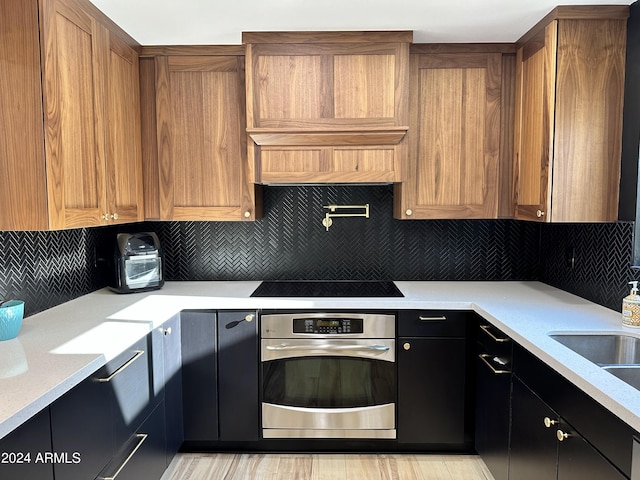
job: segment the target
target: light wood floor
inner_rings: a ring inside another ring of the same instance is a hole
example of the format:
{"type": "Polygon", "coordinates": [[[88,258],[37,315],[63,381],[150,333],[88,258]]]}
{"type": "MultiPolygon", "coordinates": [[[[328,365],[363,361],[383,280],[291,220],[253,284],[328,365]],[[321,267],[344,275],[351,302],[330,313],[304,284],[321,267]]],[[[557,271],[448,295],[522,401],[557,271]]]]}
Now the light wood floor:
{"type": "Polygon", "coordinates": [[[493,480],[483,461],[476,455],[431,455],[359,454],[189,454],[177,454],[161,480],[296,480],[469,480],[493,480]]]}

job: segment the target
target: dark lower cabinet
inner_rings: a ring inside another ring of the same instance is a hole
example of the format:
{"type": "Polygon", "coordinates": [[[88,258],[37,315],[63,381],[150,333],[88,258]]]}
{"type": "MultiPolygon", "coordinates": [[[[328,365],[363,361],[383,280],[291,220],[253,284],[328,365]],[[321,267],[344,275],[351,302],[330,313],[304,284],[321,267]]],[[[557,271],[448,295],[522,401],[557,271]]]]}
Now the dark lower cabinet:
{"type": "Polygon", "coordinates": [[[253,442],[259,439],[260,427],[259,378],[259,347],[258,343],[257,316],[256,311],[218,311],[218,345],[219,377],[218,381],[219,403],[219,437],[222,442],[253,442]]]}
{"type": "Polygon", "coordinates": [[[479,324],[476,357],[476,404],[475,443],[476,451],[480,454],[495,480],[508,480],[509,459],[510,417],[512,362],[511,339],[494,327],[482,321],[479,324]]]}
{"type": "Polygon", "coordinates": [[[507,480],[508,476],[509,456],[511,373],[495,373],[489,369],[485,363],[478,357],[476,376],[476,418],[475,441],[476,450],[482,457],[485,463],[491,472],[495,480],[507,480]]]}
{"type": "MultiPolygon", "coordinates": [[[[80,462],[74,464],[62,463],[54,465],[56,478],[62,478],[66,480],[79,480],[94,479],[115,454],[115,435],[113,415],[114,394],[109,383],[100,382],[100,378],[108,378],[110,370],[106,365],[75,387],[51,405],[51,433],[54,452],[70,452],[79,454],[80,462]]],[[[124,364],[128,359],[127,355],[120,364],[124,364]]]]}
{"type": "Polygon", "coordinates": [[[136,432],[138,426],[145,420],[157,404],[162,394],[162,390],[154,392],[154,383],[157,379],[161,384],[162,370],[162,365],[157,363],[162,362],[162,347],[155,350],[152,347],[152,333],[137,342],[125,352],[124,362],[116,364],[108,373],[108,384],[113,393],[112,413],[111,417],[115,431],[116,450],[136,432]],[[154,357],[157,351],[159,356],[154,367],[154,357]]]}
{"type": "Polygon", "coordinates": [[[620,480],[630,478],[631,472],[633,436],[637,433],[621,420],[549,366],[480,317],[477,340],[478,348],[476,379],[476,448],[496,480],[576,480],[580,479],[599,480],[620,480]],[[502,378],[493,371],[512,372],[502,378]],[[506,395],[511,382],[511,396],[506,395]]]}
{"type": "Polygon", "coordinates": [[[561,422],[558,429],[568,437],[559,436],[564,439],[559,443],[558,464],[558,469],[557,476],[558,480],[624,480],[628,477],[625,476],[594,448],[578,433],[568,424],[561,422]]]}
{"type": "Polygon", "coordinates": [[[217,441],[219,437],[218,426],[218,388],[217,323],[216,311],[210,310],[186,310],[181,312],[182,390],[184,433],[184,442],[206,442],[217,441]]]}
{"type": "MultiPolygon", "coordinates": [[[[14,431],[0,440],[0,479],[5,480],[53,480],[53,462],[46,455],[52,453],[50,422],[49,408],[46,408],[14,431]]],[[[73,461],[71,455],[68,460],[73,461]]]]}
{"type": "Polygon", "coordinates": [[[398,424],[397,433],[398,441],[402,443],[443,444],[463,444],[465,439],[465,339],[436,339],[409,337],[398,337],[398,424]]]}
{"type": "MultiPolygon", "coordinates": [[[[158,480],[182,443],[183,435],[182,413],[181,348],[180,316],[176,316],[160,328],[154,330],[57,400],[47,408],[0,441],[0,479],[5,480],[21,479],[38,480],[84,480],[108,478],[147,480],[158,480]],[[29,461],[25,462],[26,453],[29,461]]],[[[215,318],[208,315],[206,325],[213,325],[214,334],[207,343],[215,345],[215,318]]]]}
{"type": "Polygon", "coordinates": [[[397,440],[403,444],[419,444],[435,448],[456,449],[464,447],[468,442],[469,406],[467,360],[467,343],[465,332],[467,318],[465,312],[401,311],[398,320],[397,358],[398,386],[397,417],[397,440]]]}
{"type": "Polygon", "coordinates": [[[166,468],[166,456],[165,413],[165,405],[162,401],[123,445],[111,461],[100,474],[96,480],[108,479],[129,480],[157,480],[161,478],[166,468]]]}
{"type": "Polygon", "coordinates": [[[566,480],[622,480],[627,478],[592,446],[570,425],[554,411],[519,379],[514,376],[513,383],[512,414],[513,418],[511,440],[510,479],[535,480],[551,479],[566,480]]]}
{"type": "Polygon", "coordinates": [[[75,461],[54,463],[55,479],[78,480],[112,478],[119,471],[118,478],[134,478],[141,480],[158,480],[166,467],[166,443],[162,371],[162,344],[153,349],[153,332],[134,344],[119,356],[68,392],[50,406],[52,448],[55,453],[66,452],[75,461]],[[125,467],[141,462],[143,458],[154,458],[136,474],[128,477],[124,475],[125,467]]]}
{"type": "Polygon", "coordinates": [[[183,418],[182,375],[181,371],[182,361],[181,338],[181,325],[179,314],[164,324],[160,332],[163,342],[163,381],[167,446],[166,465],[168,466],[184,441],[183,418]]]}
{"type": "Polygon", "coordinates": [[[513,378],[511,444],[509,470],[509,478],[521,480],[550,480],[556,478],[558,450],[558,443],[556,435],[556,427],[559,419],[557,414],[516,377],[513,378]],[[545,419],[548,419],[549,427],[545,426],[545,419]]]}
{"type": "Polygon", "coordinates": [[[184,423],[184,441],[187,449],[209,448],[217,442],[253,442],[258,440],[260,428],[258,379],[259,359],[256,311],[212,311],[194,310],[181,312],[182,362],[182,384],[184,423]]]}

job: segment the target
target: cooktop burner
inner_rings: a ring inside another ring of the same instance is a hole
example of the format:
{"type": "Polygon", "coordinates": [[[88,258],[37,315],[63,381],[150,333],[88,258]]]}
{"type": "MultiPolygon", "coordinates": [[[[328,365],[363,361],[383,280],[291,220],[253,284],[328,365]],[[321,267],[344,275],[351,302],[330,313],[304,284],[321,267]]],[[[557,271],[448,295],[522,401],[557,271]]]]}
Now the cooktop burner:
{"type": "Polygon", "coordinates": [[[263,281],[251,295],[251,297],[405,297],[392,281],[353,281],[347,280],[317,281],[296,280],[292,281],[263,281]]]}

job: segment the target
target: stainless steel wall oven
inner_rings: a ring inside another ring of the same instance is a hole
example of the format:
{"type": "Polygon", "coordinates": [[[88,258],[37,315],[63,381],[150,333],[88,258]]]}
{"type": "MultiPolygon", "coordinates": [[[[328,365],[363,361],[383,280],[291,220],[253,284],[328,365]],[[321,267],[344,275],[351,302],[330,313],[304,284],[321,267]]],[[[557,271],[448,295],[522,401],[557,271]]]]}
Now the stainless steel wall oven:
{"type": "Polygon", "coordinates": [[[396,408],[395,314],[379,313],[270,313],[261,315],[261,347],[262,431],[264,438],[396,438],[395,412],[396,408]]]}

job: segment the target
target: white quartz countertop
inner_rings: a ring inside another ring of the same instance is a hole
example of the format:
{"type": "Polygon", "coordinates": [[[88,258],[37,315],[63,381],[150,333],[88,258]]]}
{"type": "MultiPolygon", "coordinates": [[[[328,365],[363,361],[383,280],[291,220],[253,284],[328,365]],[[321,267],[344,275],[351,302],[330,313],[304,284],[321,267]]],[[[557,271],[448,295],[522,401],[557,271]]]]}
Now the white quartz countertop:
{"type": "Polygon", "coordinates": [[[640,337],[640,330],[622,327],[619,313],[539,282],[394,282],[405,296],[396,298],[251,298],[250,295],[260,282],[256,281],[220,282],[167,282],[160,291],[122,295],[103,289],[26,318],[17,339],[0,342],[0,439],[61,396],[149,332],[184,309],[410,309],[427,309],[474,310],[599,402],[636,430],[640,432],[640,392],[549,337],[548,332],[623,332],[640,337]]]}

